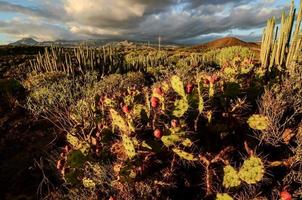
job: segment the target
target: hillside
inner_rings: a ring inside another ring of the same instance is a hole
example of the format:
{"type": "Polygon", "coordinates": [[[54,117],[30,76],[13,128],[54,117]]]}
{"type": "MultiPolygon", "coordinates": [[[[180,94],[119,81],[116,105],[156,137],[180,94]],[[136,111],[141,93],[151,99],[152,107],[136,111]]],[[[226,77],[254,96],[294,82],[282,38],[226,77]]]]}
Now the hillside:
{"type": "Polygon", "coordinates": [[[31,38],[24,38],[22,39],[17,41],[13,43],[8,44],[10,45],[17,46],[33,46],[39,44],[37,43],[40,43],[35,40],[31,38]]]}
{"type": "Polygon", "coordinates": [[[217,49],[227,47],[238,46],[249,47],[256,50],[257,49],[261,48],[260,47],[258,44],[251,42],[246,42],[234,37],[226,37],[224,38],[218,39],[210,42],[194,46],[191,48],[198,50],[202,50],[217,49]]]}

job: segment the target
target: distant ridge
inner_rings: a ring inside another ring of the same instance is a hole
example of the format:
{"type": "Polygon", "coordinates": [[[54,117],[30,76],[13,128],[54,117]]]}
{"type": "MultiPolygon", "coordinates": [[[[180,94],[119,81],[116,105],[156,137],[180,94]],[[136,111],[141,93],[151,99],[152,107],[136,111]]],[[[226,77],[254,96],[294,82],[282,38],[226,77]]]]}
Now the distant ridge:
{"type": "MultiPolygon", "coordinates": [[[[38,42],[31,38],[24,38],[22,39],[17,41],[13,43],[8,44],[14,46],[52,46],[71,47],[75,47],[81,45],[86,45],[92,47],[97,47],[109,45],[116,46],[121,46],[125,45],[127,46],[136,45],[140,46],[143,45],[158,46],[157,41],[149,41],[151,42],[145,41],[126,40],[118,39],[97,39],[77,40],[62,40],[46,41],[38,42]]],[[[163,47],[164,46],[178,46],[177,44],[166,42],[162,42],[163,47]]]]}
{"type": "Polygon", "coordinates": [[[238,46],[249,47],[254,49],[258,49],[259,47],[259,45],[255,43],[251,42],[246,42],[234,37],[226,37],[224,38],[218,39],[210,42],[194,46],[192,47],[195,49],[205,50],[216,49],[227,47],[238,46]]]}
{"type": "Polygon", "coordinates": [[[10,45],[17,46],[34,46],[38,44],[38,43],[40,43],[35,40],[31,38],[24,38],[22,39],[17,41],[13,43],[8,44],[10,45]]]}

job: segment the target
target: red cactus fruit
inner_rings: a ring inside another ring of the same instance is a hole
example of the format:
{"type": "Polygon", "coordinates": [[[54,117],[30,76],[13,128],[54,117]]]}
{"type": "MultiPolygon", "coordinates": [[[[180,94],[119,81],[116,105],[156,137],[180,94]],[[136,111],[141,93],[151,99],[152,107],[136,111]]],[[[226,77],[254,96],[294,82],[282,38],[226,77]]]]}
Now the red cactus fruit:
{"type": "Polygon", "coordinates": [[[174,129],[175,128],[179,126],[178,120],[174,119],[171,121],[171,125],[174,129]]]}
{"type": "Polygon", "coordinates": [[[161,130],[157,129],[154,131],[154,136],[159,139],[162,137],[162,133],[161,130]]]}
{"type": "Polygon", "coordinates": [[[158,107],[159,101],[160,100],[156,97],[152,97],[151,100],[151,106],[154,108],[158,107]]]}
{"type": "Polygon", "coordinates": [[[284,190],[285,191],[280,192],[280,196],[281,200],[292,200],[292,196],[291,195],[288,191],[284,190]]]}
{"type": "Polygon", "coordinates": [[[187,94],[191,94],[194,88],[194,84],[190,83],[189,82],[186,86],[186,92],[187,94]]]}
{"type": "Polygon", "coordinates": [[[153,93],[160,95],[164,94],[163,93],[162,88],[161,87],[157,87],[153,89],[153,93]]]}
{"type": "Polygon", "coordinates": [[[211,82],[207,79],[205,79],[204,82],[204,84],[208,84],[207,85],[211,82]]]}
{"type": "Polygon", "coordinates": [[[126,105],[122,107],[123,112],[127,114],[130,113],[130,107],[127,105],[126,105]]]}

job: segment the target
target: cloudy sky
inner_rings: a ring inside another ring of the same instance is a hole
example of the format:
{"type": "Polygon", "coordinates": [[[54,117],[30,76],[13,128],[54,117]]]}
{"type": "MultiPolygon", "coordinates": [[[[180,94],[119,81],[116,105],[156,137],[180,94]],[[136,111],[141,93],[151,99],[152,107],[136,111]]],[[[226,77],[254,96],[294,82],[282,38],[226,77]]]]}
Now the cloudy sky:
{"type": "Polygon", "coordinates": [[[114,38],[134,40],[154,40],[160,35],[165,41],[181,43],[197,43],[224,36],[236,36],[242,39],[252,41],[258,40],[267,19],[272,16],[279,16],[282,10],[288,10],[290,0],[0,0],[0,44],[5,44],[26,37],[31,37],[39,41],[63,39],[72,40],[102,38],[114,38]]]}

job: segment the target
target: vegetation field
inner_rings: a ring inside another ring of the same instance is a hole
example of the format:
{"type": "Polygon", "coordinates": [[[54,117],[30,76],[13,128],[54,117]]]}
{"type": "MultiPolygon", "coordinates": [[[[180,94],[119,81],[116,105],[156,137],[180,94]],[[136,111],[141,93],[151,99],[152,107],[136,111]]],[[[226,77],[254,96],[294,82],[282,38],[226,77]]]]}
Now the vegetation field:
{"type": "Polygon", "coordinates": [[[226,38],[194,47],[161,47],[125,44],[90,47],[83,45],[76,47],[30,47],[0,46],[0,56],[0,199],[56,199],[77,200],[100,199],[105,200],[168,199],[175,200],[190,199],[245,200],[302,199],[302,70],[301,63],[302,35],[300,28],[302,17],[302,8],[296,13],[293,6],[288,14],[283,14],[279,31],[276,31],[276,22],[274,18],[268,20],[261,44],[243,42],[235,38],[226,38]]]}

